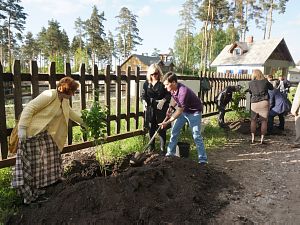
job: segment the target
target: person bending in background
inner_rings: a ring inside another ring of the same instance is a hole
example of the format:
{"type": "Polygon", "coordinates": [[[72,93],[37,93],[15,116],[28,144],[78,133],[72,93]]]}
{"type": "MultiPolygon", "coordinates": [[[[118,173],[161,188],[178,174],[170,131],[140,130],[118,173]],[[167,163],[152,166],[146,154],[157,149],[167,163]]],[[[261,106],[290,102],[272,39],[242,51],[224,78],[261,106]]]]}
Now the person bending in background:
{"type": "Polygon", "coordinates": [[[296,137],[293,145],[291,146],[294,148],[300,148],[300,111],[299,113],[300,107],[300,82],[297,87],[295,95],[293,101],[291,109],[291,114],[295,116],[295,127],[296,137]]]}
{"type": "Polygon", "coordinates": [[[43,92],[34,99],[29,102],[22,111],[18,126],[18,132],[19,142],[17,150],[15,170],[13,176],[12,185],[24,199],[24,203],[28,204],[34,201],[41,201],[48,200],[40,196],[45,192],[43,188],[60,180],[63,174],[61,157],[60,153],[64,146],[67,137],[68,125],[70,119],[82,125],[84,125],[80,115],[74,112],[70,105],[69,100],[78,88],[79,84],[69,77],[64,77],[59,82],[56,89],[47,90],[43,92]]]}
{"type": "Polygon", "coordinates": [[[285,120],[285,115],[290,111],[290,107],[285,96],[280,91],[278,88],[280,81],[278,80],[274,80],[270,82],[272,83],[274,89],[272,90],[268,90],[269,96],[270,109],[268,119],[268,129],[267,127],[268,134],[272,134],[273,133],[274,123],[274,117],[277,116],[279,117],[279,124],[278,128],[281,130],[284,130],[285,120]]]}
{"type": "Polygon", "coordinates": [[[254,71],[253,69],[252,79],[249,83],[249,87],[248,90],[251,95],[251,143],[253,144],[255,141],[256,123],[258,118],[260,118],[261,122],[261,138],[260,143],[264,145],[264,137],[267,131],[267,124],[269,109],[269,99],[268,90],[272,90],[273,88],[272,84],[266,79],[265,78],[261,71],[257,69],[255,69],[254,71]]]}
{"type": "Polygon", "coordinates": [[[175,101],[175,105],[171,105],[167,113],[169,114],[177,104],[177,110],[165,121],[160,124],[163,128],[175,121],[171,130],[171,135],[169,144],[167,148],[167,152],[166,156],[174,156],[176,153],[176,147],[181,130],[187,121],[192,132],[198,154],[198,163],[205,165],[207,162],[207,157],[203,141],[201,134],[201,116],[203,106],[201,101],[192,90],[181,83],[178,83],[176,74],[172,72],[168,72],[163,78],[163,83],[168,91],[171,93],[172,97],[175,101]]]}
{"type": "Polygon", "coordinates": [[[284,76],[279,76],[278,79],[280,83],[279,84],[277,88],[279,89],[281,93],[283,93],[286,98],[287,98],[289,91],[289,90],[291,86],[290,81],[287,80],[287,78],[286,80],[284,76]]]}
{"type": "Polygon", "coordinates": [[[220,127],[225,128],[224,116],[225,116],[226,111],[226,107],[227,105],[232,99],[233,92],[236,92],[241,90],[241,86],[239,85],[235,86],[228,86],[224,89],[216,96],[215,101],[217,105],[217,108],[219,112],[218,119],[218,123],[220,127]]]}
{"type": "MultiPolygon", "coordinates": [[[[155,133],[158,128],[158,123],[162,122],[166,116],[166,113],[168,109],[171,96],[169,92],[165,88],[161,80],[163,74],[162,73],[161,69],[158,64],[153,64],[148,68],[147,75],[147,79],[143,86],[141,98],[142,97],[145,114],[145,127],[149,129],[150,140],[155,133]]],[[[165,154],[166,134],[166,129],[160,129],[158,133],[160,140],[160,148],[161,154],[165,154]]],[[[153,140],[150,146],[152,152],[155,148],[155,141],[153,140]]]]}

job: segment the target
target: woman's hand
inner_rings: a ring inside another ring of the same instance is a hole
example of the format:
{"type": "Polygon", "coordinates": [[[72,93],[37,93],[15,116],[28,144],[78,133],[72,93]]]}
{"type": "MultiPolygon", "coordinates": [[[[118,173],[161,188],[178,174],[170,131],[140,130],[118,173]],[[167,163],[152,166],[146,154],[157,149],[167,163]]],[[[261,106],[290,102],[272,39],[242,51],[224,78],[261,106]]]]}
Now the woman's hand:
{"type": "Polygon", "coordinates": [[[163,98],[163,99],[155,101],[157,102],[157,109],[161,110],[163,107],[166,101],[167,100],[163,98]]]}
{"type": "Polygon", "coordinates": [[[18,129],[18,137],[21,142],[26,140],[27,136],[26,131],[26,127],[19,126],[18,129]]]}

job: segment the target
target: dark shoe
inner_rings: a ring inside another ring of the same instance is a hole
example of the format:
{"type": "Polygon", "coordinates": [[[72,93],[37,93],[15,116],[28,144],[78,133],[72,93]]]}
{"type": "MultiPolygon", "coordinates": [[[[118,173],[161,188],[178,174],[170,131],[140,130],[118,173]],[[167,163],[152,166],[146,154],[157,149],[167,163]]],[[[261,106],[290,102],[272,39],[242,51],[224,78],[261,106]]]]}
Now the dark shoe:
{"type": "Polygon", "coordinates": [[[166,151],[160,151],[159,154],[161,156],[165,156],[166,155],[166,151]]]}
{"type": "Polygon", "coordinates": [[[300,144],[294,144],[290,146],[293,148],[300,148],[300,144]]]}
{"type": "Polygon", "coordinates": [[[199,165],[201,166],[205,166],[209,163],[207,162],[199,162],[199,165]]]}
{"type": "Polygon", "coordinates": [[[49,198],[45,196],[39,196],[36,200],[31,202],[33,204],[38,204],[43,203],[49,200],[49,198]]]}

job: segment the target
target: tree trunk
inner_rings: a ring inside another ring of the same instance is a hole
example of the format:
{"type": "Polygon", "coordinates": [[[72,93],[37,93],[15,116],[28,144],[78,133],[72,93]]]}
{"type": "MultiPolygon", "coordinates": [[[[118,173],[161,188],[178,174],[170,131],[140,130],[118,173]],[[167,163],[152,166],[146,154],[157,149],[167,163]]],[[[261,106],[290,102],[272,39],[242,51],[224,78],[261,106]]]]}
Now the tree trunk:
{"type": "Polygon", "coordinates": [[[11,39],[10,24],[11,18],[9,15],[8,22],[8,26],[7,30],[8,34],[8,56],[9,72],[13,71],[12,70],[12,61],[11,46],[11,39]]]}
{"type": "Polygon", "coordinates": [[[271,3],[269,11],[269,19],[268,26],[269,24],[268,29],[268,39],[270,39],[272,24],[272,18],[273,4],[273,0],[271,0],[271,3]]]}

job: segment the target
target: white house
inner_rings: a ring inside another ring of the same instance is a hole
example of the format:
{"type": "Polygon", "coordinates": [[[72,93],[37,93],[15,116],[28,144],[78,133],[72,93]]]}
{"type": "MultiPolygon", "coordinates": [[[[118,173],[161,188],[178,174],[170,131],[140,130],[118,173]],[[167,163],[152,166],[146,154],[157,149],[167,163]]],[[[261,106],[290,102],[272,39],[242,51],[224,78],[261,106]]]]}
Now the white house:
{"type": "Polygon", "coordinates": [[[254,41],[252,36],[247,38],[247,42],[235,42],[232,44],[226,46],[211,64],[211,67],[217,67],[217,72],[220,73],[245,74],[251,74],[254,69],[259,69],[265,74],[274,74],[277,70],[281,70],[283,75],[287,75],[289,66],[295,66],[294,61],[285,42],[283,38],[277,39],[270,39],[259,41],[254,41]]]}
{"type": "Polygon", "coordinates": [[[300,81],[300,60],[296,65],[296,67],[291,69],[289,69],[287,77],[287,81],[288,80],[292,83],[299,83],[300,81]]]}

